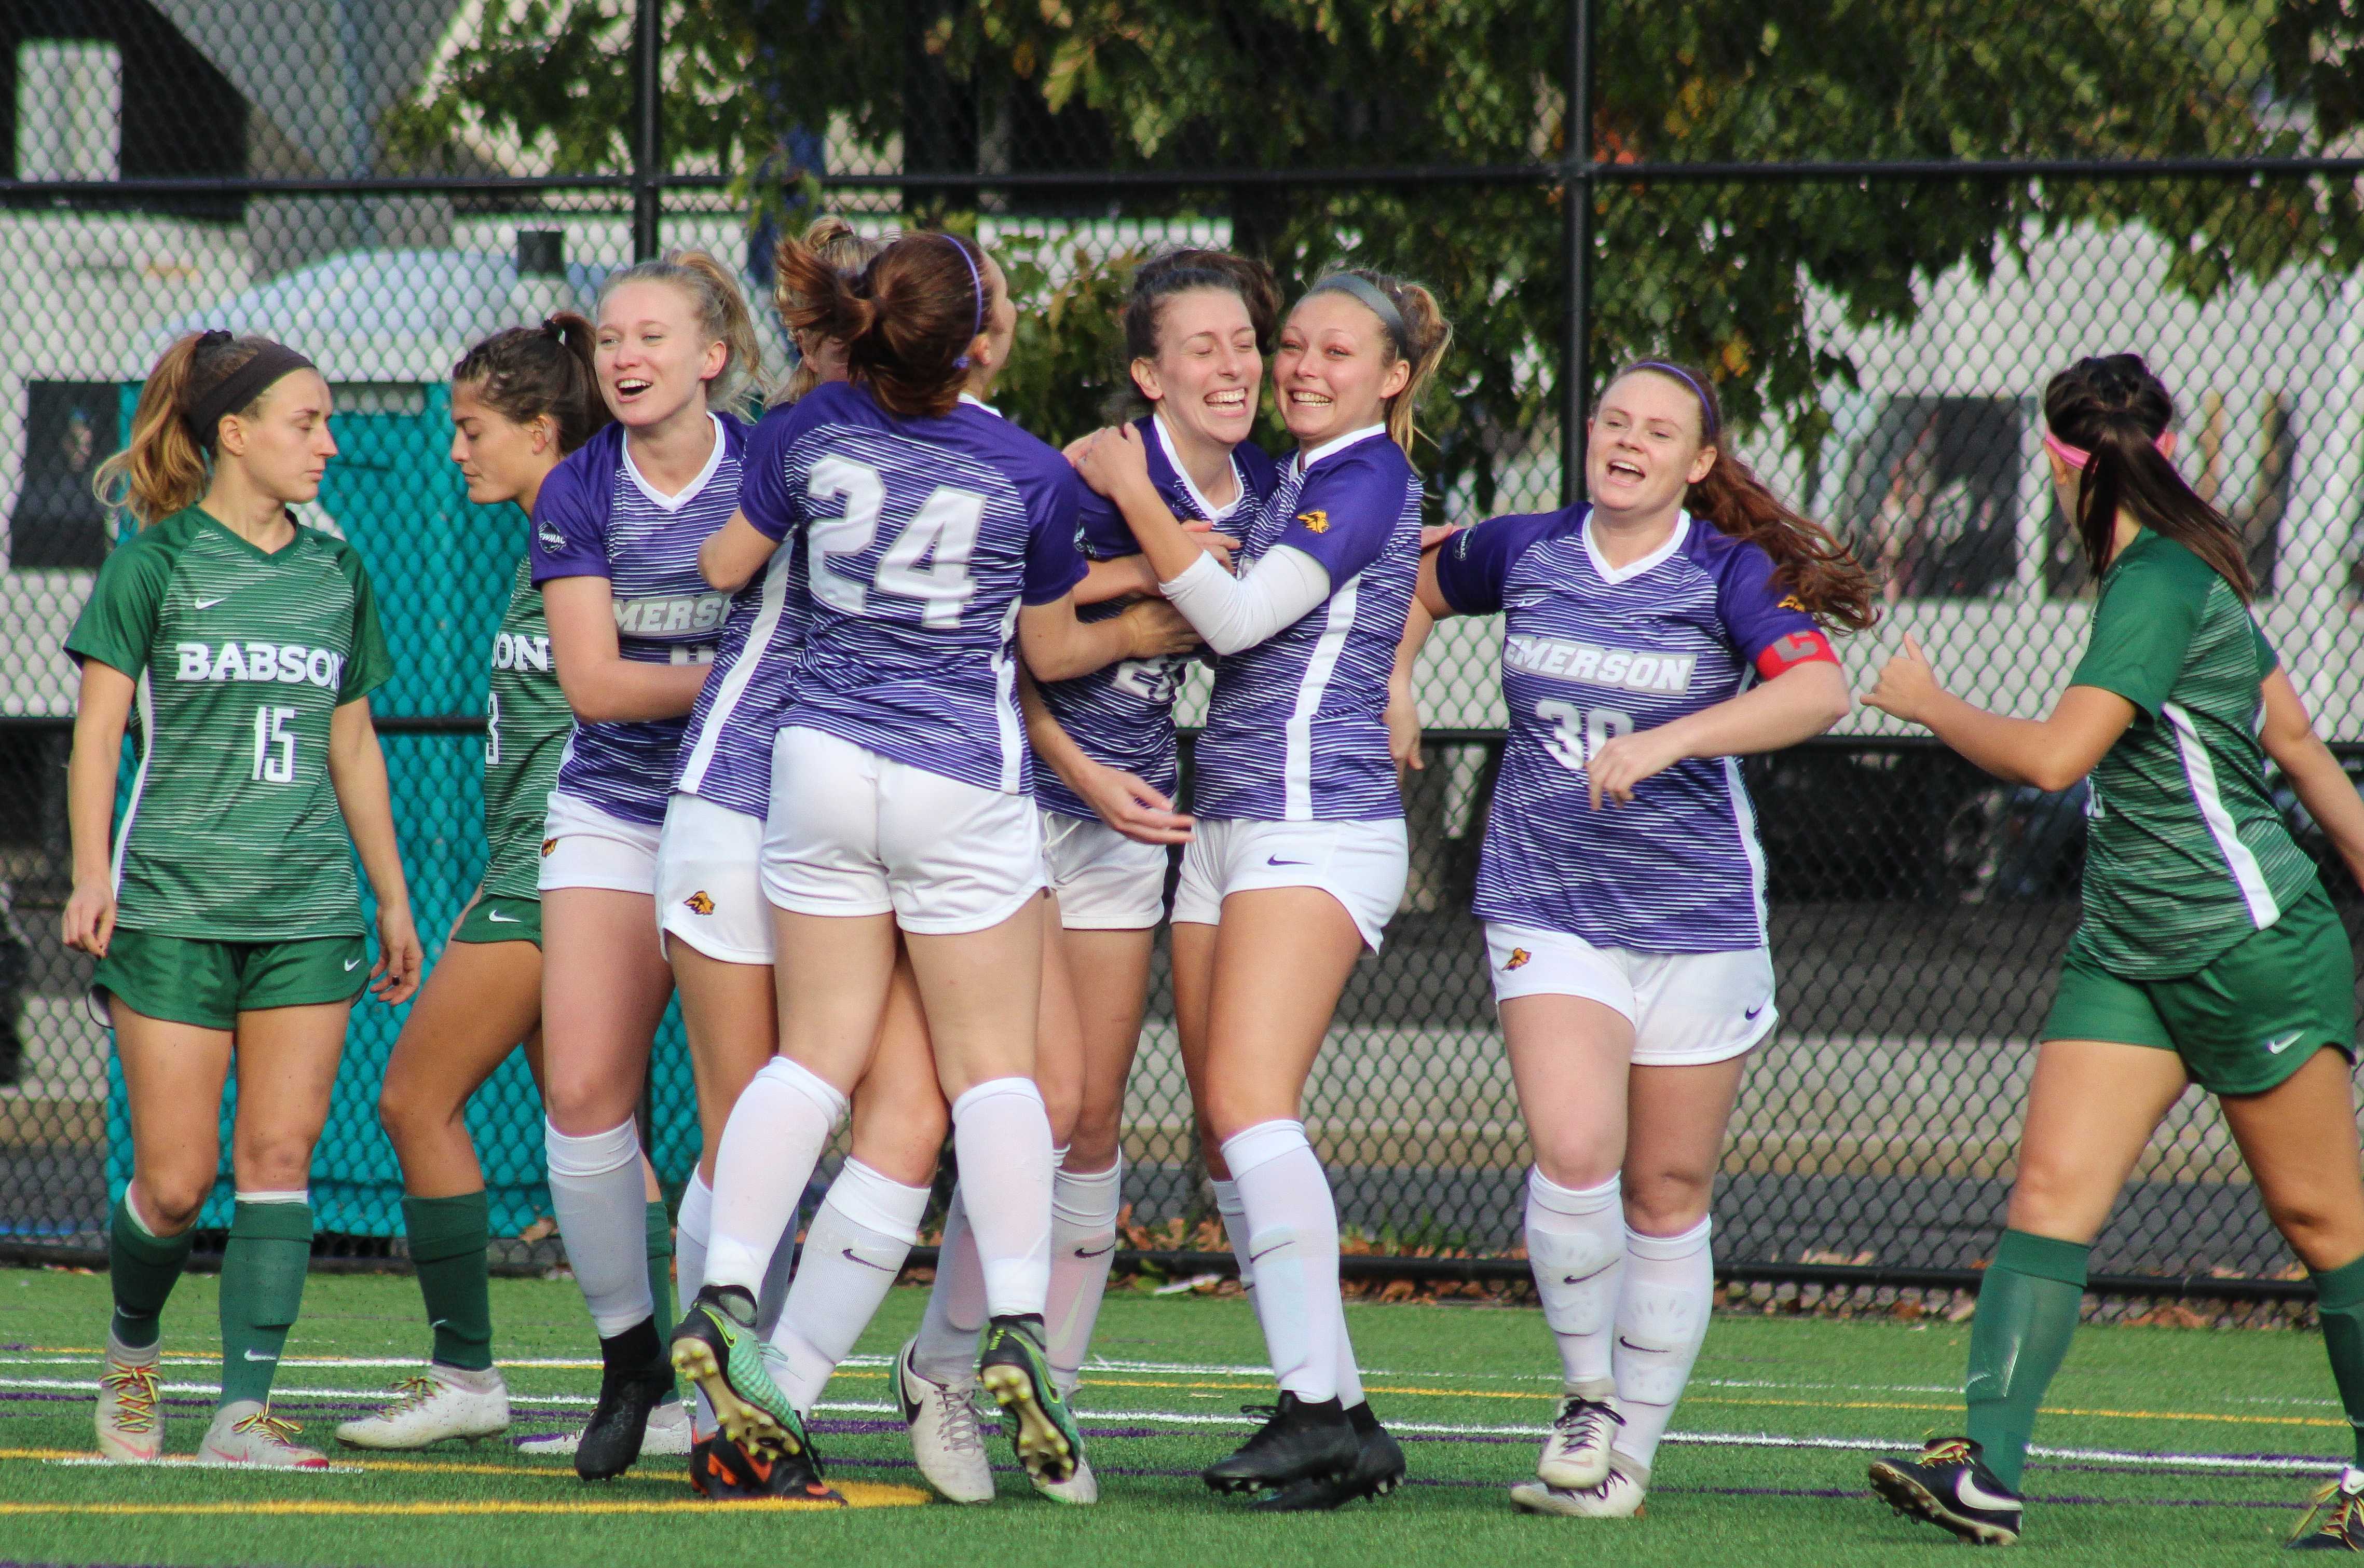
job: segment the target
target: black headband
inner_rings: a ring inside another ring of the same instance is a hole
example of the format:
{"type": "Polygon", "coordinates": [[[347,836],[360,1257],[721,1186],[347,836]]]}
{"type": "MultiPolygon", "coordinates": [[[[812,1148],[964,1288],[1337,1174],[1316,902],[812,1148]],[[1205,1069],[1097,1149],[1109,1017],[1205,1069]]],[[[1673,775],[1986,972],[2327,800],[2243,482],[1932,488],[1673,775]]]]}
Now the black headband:
{"type": "MultiPolygon", "coordinates": [[[[217,437],[221,418],[249,406],[270,386],[296,370],[317,368],[310,360],[297,352],[275,342],[262,339],[256,353],[218,383],[192,400],[185,416],[190,430],[201,444],[209,447],[217,437]]],[[[198,344],[199,352],[234,341],[230,332],[215,329],[202,335],[198,344]]]]}
{"type": "Polygon", "coordinates": [[[1323,292],[1344,292],[1364,305],[1378,319],[1388,332],[1399,358],[1408,360],[1413,359],[1409,330],[1399,309],[1383,290],[1358,274],[1348,271],[1328,274],[1314,285],[1304,297],[1308,298],[1323,292]]]}

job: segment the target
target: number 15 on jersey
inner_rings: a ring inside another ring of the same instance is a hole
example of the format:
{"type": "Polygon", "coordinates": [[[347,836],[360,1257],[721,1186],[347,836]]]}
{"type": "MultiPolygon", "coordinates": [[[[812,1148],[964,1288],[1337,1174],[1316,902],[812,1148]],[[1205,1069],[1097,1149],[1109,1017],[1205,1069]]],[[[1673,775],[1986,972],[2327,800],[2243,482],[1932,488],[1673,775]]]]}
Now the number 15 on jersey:
{"type": "Polygon", "coordinates": [[[265,706],[257,709],[254,723],[255,736],[251,780],[283,785],[295,782],[297,736],[293,727],[299,712],[293,707],[265,706]]]}

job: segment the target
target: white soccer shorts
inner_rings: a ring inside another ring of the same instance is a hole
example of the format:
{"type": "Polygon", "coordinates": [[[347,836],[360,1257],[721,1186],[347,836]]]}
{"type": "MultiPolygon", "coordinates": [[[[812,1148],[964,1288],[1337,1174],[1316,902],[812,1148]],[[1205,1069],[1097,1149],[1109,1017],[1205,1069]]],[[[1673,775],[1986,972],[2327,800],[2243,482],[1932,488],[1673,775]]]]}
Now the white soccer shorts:
{"type": "Polygon", "coordinates": [[[544,893],[563,889],[597,889],[654,895],[657,887],[656,866],[660,828],[620,818],[586,801],[554,790],[549,799],[537,887],[544,893]]]}
{"type": "Polygon", "coordinates": [[[1100,820],[1043,811],[1040,812],[1049,886],[1059,901],[1062,925],[1067,929],[1145,929],[1157,925],[1165,915],[1164,890],[1169,857],[1165,846],[1134,841],[1100,820]]]}
{"type": "Polygon", "coordinates": [[[774,961],[774,941],[769,904],[764,896],[758,869],[764,828],[763,820],[697,796],[676,792],[670,797],[659,844],[657,864],[658,927],[707,956],[722,962],[770,966],[774,961]]]}
{"type": "Polygon", "coordinates": [[[1199,820],[1185,850],[1172,917],[1176,924],[1218,924],[1222,898],[1240,891],[1308,886],[1327,891],[1345,908],[1367,947],[1379,950],[1385,927],[1402,903],[1409,870],[1408,835],[1402,818],[1335,822],[1270,822],[1248,819],[1199,820]]]}
{"type": "Polygon", "coordinates": [[[1045,886],[1041,829],[1031,796],[996,791],[909,766],[817,729],[784,729],[775,743],[772,807],[760,854],[762,885],[771,902],[795,913],[839,917],[894,913],[902,930],[920,935],[953,935],[987,929],[1009,918],[1045,886]]]}
{"type": "Polygon", "coordinates": [[[1489,969],[1498,1002],[1532,994],[1567,995],[1599,1002],[1624,1015],[1635,1027],[1634,1064],[1660,1066],[1701,1065],[1725,1060],[1749,1051],[1767,1036],[1778,1020],[1769,948],[1694,953],[1655,953],[1596,946],[1575,935],[1490,921],[1486,925],[1489,969]]]}

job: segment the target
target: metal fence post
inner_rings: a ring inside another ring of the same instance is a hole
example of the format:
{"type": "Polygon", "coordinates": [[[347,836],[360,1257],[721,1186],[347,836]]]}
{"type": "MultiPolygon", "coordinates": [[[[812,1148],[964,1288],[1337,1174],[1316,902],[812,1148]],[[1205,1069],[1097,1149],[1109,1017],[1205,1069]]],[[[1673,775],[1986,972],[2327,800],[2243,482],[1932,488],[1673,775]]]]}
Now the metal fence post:
{"type": "Polygon", "coordinates": [[[1565,257],[1566,321],[1560,393],[1563,504],[1572,504],[1585,498],[1584,439],[1589,380],[1590,254],[1593,242],[1593,167],[1591,92],[1592,0],[1568,0],[1569,28],[1566,86],[1566,182],[1563,187],[1563,239],[1565,257]]]}
{"type": "Polygon", "coordinates": [[[637,0],[634,50],[635,107],[631,167],[632,213],[631,240],[635,262],[653,259],[659,252],[660,241],[662,73],[662,0],[637,0]]]}

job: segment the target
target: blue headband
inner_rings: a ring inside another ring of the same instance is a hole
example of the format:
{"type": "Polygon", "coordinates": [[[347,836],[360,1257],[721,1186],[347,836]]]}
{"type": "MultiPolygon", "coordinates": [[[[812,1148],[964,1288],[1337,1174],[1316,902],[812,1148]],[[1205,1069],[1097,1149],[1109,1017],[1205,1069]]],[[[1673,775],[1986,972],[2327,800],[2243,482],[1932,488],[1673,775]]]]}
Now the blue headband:
{"type": "MultiPolygon", "coordinates": [[[[972,333],[972,341],[983,331],[985,306],[981,275],[968,247],[948,233],[942,236],[953,244],[970,272],[976,300],[976,324],[972,333]]],[[[971,357],[965,353],[953,362],[955,368],[968,368],[971,357]]]]}
{"type": "Polygon", "coordinates": [[[1654,360],[1635,361],[1619,374],[1621,379],[1625,375],[1643,370],[1654,371],[1678,379],[1690,388],[1698,398],[1701,409],[1704,435],[1712,439],[1718,433],[1718,423],[1713,403],[1708,392],[1690,373],[1673,364],[1654,360]]]}

